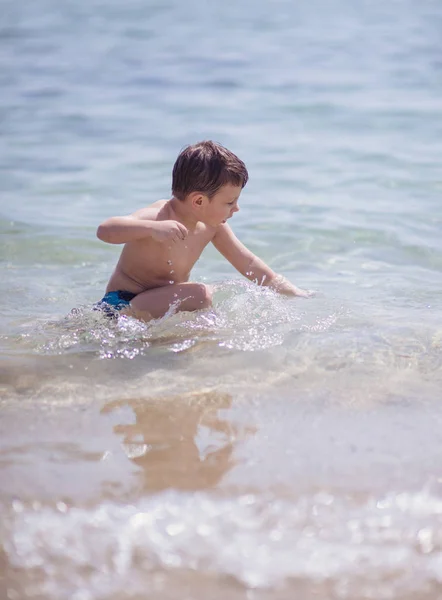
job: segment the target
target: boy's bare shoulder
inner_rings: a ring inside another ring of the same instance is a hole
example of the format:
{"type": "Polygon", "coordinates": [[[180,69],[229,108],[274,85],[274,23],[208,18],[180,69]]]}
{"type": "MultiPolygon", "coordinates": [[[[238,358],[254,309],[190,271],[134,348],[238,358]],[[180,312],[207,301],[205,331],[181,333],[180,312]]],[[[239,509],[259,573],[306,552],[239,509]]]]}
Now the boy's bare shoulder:
{"type": "Polygon", "coordinates": [[[159,200],[146,207],[140,209],[134,212],[131,216],[138,219],[143,220],[163,220],[168,218],[168,210],[169,200],[159,200]]]}
{"type": "Polygon", "coordinates": [[[220,239],[228,239],[234,237],[234,236],[233,232],[231,228],[228,224],[224,222],[217,226],[212,228],[213,230],[213,235],[214,241],[220,239]]]}

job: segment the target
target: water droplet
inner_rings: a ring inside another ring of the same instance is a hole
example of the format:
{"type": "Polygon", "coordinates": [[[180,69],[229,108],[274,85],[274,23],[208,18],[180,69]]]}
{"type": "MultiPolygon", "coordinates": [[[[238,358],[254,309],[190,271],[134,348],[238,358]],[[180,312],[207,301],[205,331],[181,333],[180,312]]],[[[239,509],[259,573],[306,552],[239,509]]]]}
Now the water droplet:
{"type": "Polygon", "coordinates": [[[169,284],[172,284],[170,285],[174,284],[174,281],[173,280],[169,280],[169,284]]]}
{"type": "Polygon", "coordinates": [[[172,273],[176,272],[172,269],[170,272],[170,274],[174,274],[172,273]]]}
{"type": "Polygon", "coordinates": [[[168,260],[167,263],[168,265],[172,265],[172,261],[170,260],[168,260]]]}

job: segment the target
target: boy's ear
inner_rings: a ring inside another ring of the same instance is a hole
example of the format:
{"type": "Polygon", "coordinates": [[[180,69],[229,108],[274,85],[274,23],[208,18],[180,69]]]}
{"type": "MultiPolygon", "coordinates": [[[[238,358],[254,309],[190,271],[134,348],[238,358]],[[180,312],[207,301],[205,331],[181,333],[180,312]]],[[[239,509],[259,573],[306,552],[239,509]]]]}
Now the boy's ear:
{"type": "Polygon", "coordinates": [[[191,195],[191,199],[192,205],[194,205],[198,207],[202,206],[204,201],[205,195],[200,192],[193,192],[191,195]]]}

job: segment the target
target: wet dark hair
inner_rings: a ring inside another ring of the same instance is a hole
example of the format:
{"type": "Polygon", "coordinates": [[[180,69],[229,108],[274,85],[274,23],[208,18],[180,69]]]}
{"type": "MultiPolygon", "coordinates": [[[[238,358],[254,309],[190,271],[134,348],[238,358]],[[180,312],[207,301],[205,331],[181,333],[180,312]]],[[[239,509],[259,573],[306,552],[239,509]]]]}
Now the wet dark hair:
{"type": "Polygon", "coordinates": [[[188,194],[196,191],[204,194],[211,198],[225,183],[244,187],[248,180],[248,174],[245,164],[233,153],[218,143],[211,141],[202,141],[196,144],[185,147],[179,155],[173,168],[172,181],[172,193],[177,199],[184,200],[188,194]]]}

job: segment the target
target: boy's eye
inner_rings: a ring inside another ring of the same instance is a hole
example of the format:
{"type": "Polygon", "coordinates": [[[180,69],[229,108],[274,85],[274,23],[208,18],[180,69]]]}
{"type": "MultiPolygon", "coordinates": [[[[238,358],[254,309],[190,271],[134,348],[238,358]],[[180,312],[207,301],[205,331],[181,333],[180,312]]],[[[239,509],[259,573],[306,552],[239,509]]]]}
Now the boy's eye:
{"type": "Polygon", "coordinates": [[[231,201],[233,202],[229,202],[228,205],[230,206],[234,205],[235,201],[231,201]]]}

